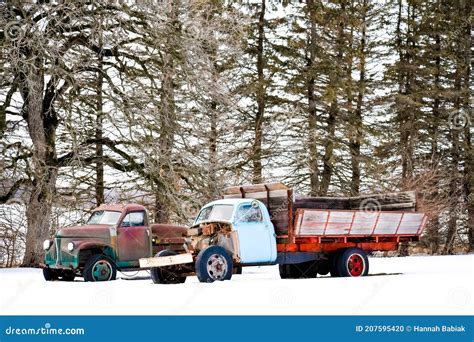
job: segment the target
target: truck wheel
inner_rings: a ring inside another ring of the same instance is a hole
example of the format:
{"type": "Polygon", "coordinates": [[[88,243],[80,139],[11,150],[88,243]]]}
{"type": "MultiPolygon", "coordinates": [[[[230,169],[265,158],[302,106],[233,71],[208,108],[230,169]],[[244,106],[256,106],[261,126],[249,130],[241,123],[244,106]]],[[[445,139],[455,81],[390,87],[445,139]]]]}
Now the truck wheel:
{"type": "Polygon", "coordinates": [[[318,264],[317,273],[320,275],[327,275],[330,271],[330,262],[328,261],[322,261],[318,264]]]}
{"type": "MultiPolygon", "coordinates": [[[[156,267],[152,267],[150,271],[151,276],[153,283],[158,284],[175,284],[184,283],[186,279],[186,276],[181,276],[179,270],[179,266],[172,265],[174,266],[156,267]]],[[[160,257],[164,256],[177,255],[176,251],[166,250],[162,250],[155,255],[155,257],[160,257]]]]}
{"type": "Polygon", "coordinates": [[[335,250],[330,257],[329,266],[330,264],[330,271],[331,277],[340,277],[338,266],[341,253],[345,250],[335,250]]]}
{"type": "Polygon", "coordinates": [[[317,278],[318,264],[316,261],[308,261],[310,262],[305,262],[301,264],[295,264],[296,270],[299,279],[300,278],[317,278]]]}
{"type": "Polygon", "coordinates": [[[317,278],[317,270],[316,265],[312,260],[311,262],[307,262],[296,264],[287,264],[279,265],[279,270],[281,279],[288,279],[311,278],[317,278]]]}
{"type": "Polygon", "coordinates": [[[226,280],[231,280],[233,268],[233,263],[232,259],[224,248],[220,246],[210,246],[200,251],[196,260],[196,274],[200,282],[210,282],[226,280]]]}
{"type": "Polygon", "coordinates": [[[109,257],[105,255],[98,254],[92,256],[88,259],[84,268],[83,275],[85,282],[89,281],[93,282],[115,280],[117,271],[116,269],[115,262],[109,257]]]}
{"type": "Polygon", "coordinates": [[[294,278],[292,265],[290,264],[280,264],[279,267],[279,271],[281,279],[289,279],[294,278]]]}
{"type": "Polygon", "coordinates": [[[43,275],[45,280],[47,281],[51,281],[58,280],[58,275],[57,271],[52,269],[48,267],[44,267],[43,270],[43,275]]]}
{"type": "Polygon", "coordinates": [[[62,271],[60,275],[60,279],[63,281],[74,281],[75,277],[75,274],[73,272],[69,271],[62,271]]]}
{"type": "Polygon", "coordinates": [[[290,272],[291,278],[299,279],[303,278],[316,278],[317,276],[317,263],[313,261],[308,261],[310,262],[306,262],[295,264],[291,264],[290,267],[290,272]]]}
{"type": "Polygon", "coordinates": [[[233,268],[233,274],[242,274],[242,266],[236,266],[234,267],[233,268]]]}
{"type": "Polygon", "coordinates": [[[369,268],[369,264],[368,259],[366,253],[362,250],[358,248],[348,248],[339,256],[338,261],[338,271],[340,276],[345,277],[354,277],[367,276],[369,268]]]}

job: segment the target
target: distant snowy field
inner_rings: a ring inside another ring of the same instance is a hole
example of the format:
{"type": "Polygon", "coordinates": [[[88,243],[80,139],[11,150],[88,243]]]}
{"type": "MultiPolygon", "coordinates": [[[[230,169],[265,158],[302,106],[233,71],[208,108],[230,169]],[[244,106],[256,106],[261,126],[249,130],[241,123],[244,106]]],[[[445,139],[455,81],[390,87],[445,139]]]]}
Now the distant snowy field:
{"type": "Polygon", "coordinates": [[[423,256],[396,258],[370,258],[370,275],[362,278],[341,278],[321,277],[316,279],[280,280],[277,266],[256,267],[244,268],[243,275],[234,275],[231,281],[206,284],[199,283],[196,277],[189,277],[184,285],[154,285],[146,272],[120,274],[117,281],[97,283],[84,283],[80,277],[74,282],[45,282],[39,269],[0,269],[0,315],[22,314],[43,315],[84,315],[88,314],[133,315],[227,314],[250,315],[266,314],[271,315],[289,314],[294,315],[412,314],[417,315],[474,315],[474,255],[459,256],[423,256]],[[125,279],[134,275],[134,279],[125,279]]]}

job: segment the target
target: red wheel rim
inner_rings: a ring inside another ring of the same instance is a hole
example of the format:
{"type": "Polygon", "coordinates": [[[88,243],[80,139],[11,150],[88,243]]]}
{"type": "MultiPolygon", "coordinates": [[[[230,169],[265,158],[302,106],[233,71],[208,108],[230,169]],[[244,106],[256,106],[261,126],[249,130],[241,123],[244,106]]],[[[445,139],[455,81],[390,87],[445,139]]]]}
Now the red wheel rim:
{"type": "Polygon", "coordinates": [[[364,273],[365,269],[365,262],[362,256],[359,254],[353,253],[355,254],[350,255],[347,262],[347,268],[349,272],[349,273],[352,277],[356,277],[360,276],[364,273]]]}

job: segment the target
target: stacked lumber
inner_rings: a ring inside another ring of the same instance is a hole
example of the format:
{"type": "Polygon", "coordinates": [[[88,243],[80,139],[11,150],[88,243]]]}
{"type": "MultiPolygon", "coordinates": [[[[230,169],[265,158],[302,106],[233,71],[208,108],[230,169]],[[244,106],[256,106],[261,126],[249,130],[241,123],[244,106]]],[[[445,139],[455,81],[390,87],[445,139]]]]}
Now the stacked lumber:
{"type": "Polygon", "coordinates": [[[344,210],[357,210],[380,211],[405,211],[414,212],[416,209],[416,193],[413,191],[404,192],[363,195],[355,197],[307,197],[295,198],[294,208],[311,209],[321,209],[344,210]]]}
{"type": "Polygon", "coordinates": [[[364,210],[365,205],[372,203],[377,206],[379,210],[386,211],[416,211],[416,191],[407,191],[403,192],[380,194],[376,194],[353,197],[350,198],[350,204],[352,211],[357,209],[364,210]]]}

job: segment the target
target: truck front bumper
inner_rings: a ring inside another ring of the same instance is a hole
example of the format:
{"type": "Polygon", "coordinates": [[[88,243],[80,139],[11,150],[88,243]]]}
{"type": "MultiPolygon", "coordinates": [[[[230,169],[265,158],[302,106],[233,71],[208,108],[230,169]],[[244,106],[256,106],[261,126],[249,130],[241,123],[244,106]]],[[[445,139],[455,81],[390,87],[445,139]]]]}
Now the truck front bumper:
{"type": "Polygon", "coordinates": [[[159,257],[143,258],[139,259],[140,267],[141,268],[161,267],[166,266],[193,263],[194,261],[193,255],[190,253],[184,253],[186,254],[181,254],[166,256],[159,257]]]}

